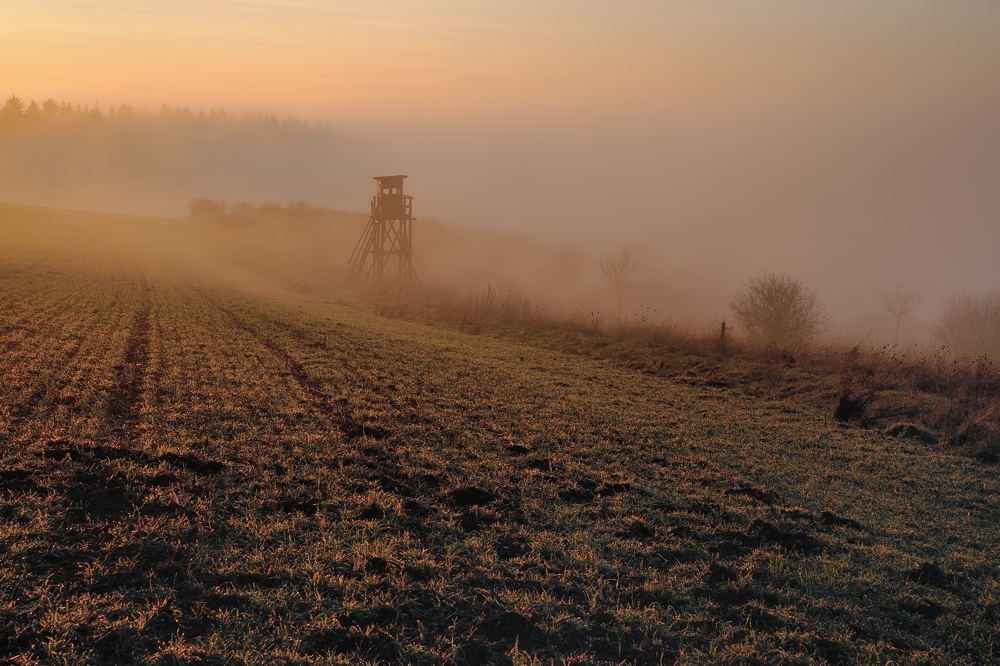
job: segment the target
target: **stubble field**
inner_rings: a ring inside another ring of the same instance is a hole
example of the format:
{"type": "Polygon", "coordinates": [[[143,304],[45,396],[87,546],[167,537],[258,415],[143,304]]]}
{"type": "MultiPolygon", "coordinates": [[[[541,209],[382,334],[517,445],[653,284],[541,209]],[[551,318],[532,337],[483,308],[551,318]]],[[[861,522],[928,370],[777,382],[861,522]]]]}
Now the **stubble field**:
{"type": "Polygon", "coordinates": [[[986,663],[999,661],[1000,571],[996,467],[832,420],[829,410],[804,399],[640,372],[613,360],[570,355],[519,339],[379,316],[350,294],[293,292],[225,278],[183,245],[168,222],[67,218],[7,207],[0,216],[0,653],[12,663],[166,664],[323,663],[503,664],[508,663],[986,663]]]}

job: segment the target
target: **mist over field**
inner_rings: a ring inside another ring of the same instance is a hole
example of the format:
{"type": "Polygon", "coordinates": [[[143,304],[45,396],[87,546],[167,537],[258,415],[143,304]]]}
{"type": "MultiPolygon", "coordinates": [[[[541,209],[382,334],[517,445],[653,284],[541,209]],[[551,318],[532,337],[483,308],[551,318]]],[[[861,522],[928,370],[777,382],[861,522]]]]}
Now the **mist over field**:
{"type": "MultiPolygon", "coordinates": [[[[627,243],[636,249],[642,268],[624,293],[629,312],[645,306],[675,320],[696,323],[727,316],[728,300],[748,276],[764,271],[784,271],[803,277],[835,315],[835,333],[883,338],[888,320],[876,309],[874,293],[886,284],[904,283],[928,295],[909,323],[907,337],[924,332],[952,292],[991,290],[1000,280],[992,249],[1000,242],[1000,195],[994,185],[1000,172],[1000,132],[989,109],[960,118],[930,117],[901,128],[884,119],[818,118],[790,129],[762,121],[753,127],[709,126],[682,119],[651,132],[617,127],[594,139],[581,132],[505,129],[502,136],[485,137],[460,128],[453,136],[439,130],[365,139],[328,127],[261,117],[244,118],[161,111],[128,117],[80,118],[49,130],[0,131],[0,198],[8,201],[83,209],[183,217],[189,199],[200,196],[255,203],[300,201],[348,211],[365,211],[372,187],[370,177],[384,171],[410,172],[406,190],[416,196],[415,215],[440,221],[416,224],[417,270],[436,283],[515,288],[527,296],[569,305],[600,303],[607,295],[596,266],[599,253],[627,243]],[[475,261],[458,244],[430,246],[441,222],[478,248],[475,261]],[[506,243],[472,240],[482,230],[506,235],[506,243]]],[[[331,256],[344,255],[344,248],[329,248],[331,256]]]]}
{"type": "Polygon", "coordinates": [[[80,36],[116,14],[111,5],[78,6],[53,0],[47,4],[82,23],[78,32],[47,24],[29,35],[34,10],[14,9],[5,32],[11,61],[23,64],[5,82],[25,103],[58,102],[17,130],[9,113],[0,134],[0,199],[17,203],[180,217],[195,196],[249,204],[304,202],[311,205],[365,214],[375,174],[406,172],[417,218],[446,225],[472,245],[429,246],[438,226],[417,224],[418,270],[437,284],[508,288],[563,308],[609,308],[610,292],[597,271],[598,256],[626,244],[635,249],[641,267],[622,293],[627,314],[650,310],[677,322],[703,326],[728,316],[731,297],[752,276],[766,271],[793,274],[814,290],[832,315],[830,335],[885,342],[892,319],[876,305],[877,290],[900,283],[925,295],[903,329],[904,340],[922,340],[952,294],[989,292],[1000,284],[1000,265],[992,256],[1000,238],[1000,76],[1000,11],[993,2],[958,7],[930,1],[873,8],[850,3],[826,7],[781,3],[760,12],[726,2],[712,7],[638,2],[620,14],[589,5],[569,14],[550,2],[519,15],[505,8],[442,7],[440,26],[415,9],[394,4],[377,18],[307,6],[284,10],[267,3],[245,7],[237,26],[225,27],[217,14],[153,3],[128,18],[149,41],[143,48],[107,35],[106,52],[93,51],[80,36]],[[53,76],[52,48],[74,43],[90,69],[88,89],[53,76]],[[341,37],[324,65],[305,46],[324,30],[341,37]],[[159,87],[111,59],[127,52],[160,74],[159,87]],[[203,40],[208,33],[241,57],[223,57],[203,40]],[[164,44],[187,39],[188,53],[166,55],[164,44]],[[270,25],[275,38],[256,42],[247,35],[270,25]],[[313,84],[325,76],[337,81],[337,93],[313,84]],[[383,49],[365,42],[380,35],[383,49]]]}

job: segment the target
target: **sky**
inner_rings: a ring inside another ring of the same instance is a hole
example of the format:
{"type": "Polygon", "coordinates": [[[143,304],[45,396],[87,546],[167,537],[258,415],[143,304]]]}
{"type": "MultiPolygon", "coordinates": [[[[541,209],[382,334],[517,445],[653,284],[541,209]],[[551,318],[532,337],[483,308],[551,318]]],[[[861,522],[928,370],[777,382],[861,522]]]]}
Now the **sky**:
{"type": "Polygon", "coordinates": [[[1000,288],[1000,193],[1000,3],[996,0],[578,0],[455,0],[366,2],[5,0],[0,7],[0,94],[102,104],[170,105],[274,113],[327,121],[343,134],[343,152],[331,157],[331,183],[313,196],[317,203],[364,211],[374,173],[407,172],[418,214],[459,224],[529,233],[548,243],[602,248],[631,243],[644,258],[642,275],[705,295],[701,316],[725,310],[726,297],[750,275],[767,270],[794,272],[816,288],[845,328],[875,326],[872,294],[887,283],[903,282],[928,293],[924,310],[928,321],[952,293],[1000,288]]]}
{"type": "Polygon", "coordinates": [[[449,0],[384,2],[160,0],[133,2],[81,0],[7,0],[0,9],[0,55],[5,83],[27,97],[57,94],[82,100],[119,100],[156,106],[162,103],[335,117],[347,122],[477,123],[486,119],[537,122],[575,113],[586,118],[648,118],[667,111],[718,112],[734,102],[751,112],[907,97],[924,102],[943,94],[970,96],[996,94],[982,88],[998,67],[996,40],[1000,10],[996,2],[808,0],[641,0],[523,1],[449,0]]]}

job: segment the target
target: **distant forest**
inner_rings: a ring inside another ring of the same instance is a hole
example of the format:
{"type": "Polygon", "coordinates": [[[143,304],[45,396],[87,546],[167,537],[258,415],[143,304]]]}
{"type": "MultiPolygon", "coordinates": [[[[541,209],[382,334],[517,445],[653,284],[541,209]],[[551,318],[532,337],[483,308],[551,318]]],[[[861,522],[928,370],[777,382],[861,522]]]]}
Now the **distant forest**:
{"type": "Polygon", "coordinates": [[[323,200],[323,193],[330,191],[342,148],[338,133],[328,125],[264,114],[231,115],[224,110],[199,111],[163,106],[156,112],[123,104],[117,107],[83,106],[46,100],[40,104],[10,96],[0,109],[0,201],[154,214],[182,214],[190,198],[204,196],[243,200],[253,194],[264,200],[323,200]]]}
{"type": "Polygon", "coordinates": [[[263,128],[286,135],[311,136],[332,132],[328,126],[290,118],[282,120],[275,115],[257,114],[229,115],[224,109],[195,112],[188,108],[172,109],[164,103],[156,113],[126,104],[102,110],[98,104],[93,107],[60,103],[53,99],[46,100],[40,105],[33,100],[27,104],[16,96],[10,96],[0,110],[0,127],[7,133],[18,130],[23,131],[46,132],[58,128],[62,131],[85,131],[96,126],[135,127],[140,124],[147,126],[176,127],[180,125],[217,128],[222,126],[263,128]]]}

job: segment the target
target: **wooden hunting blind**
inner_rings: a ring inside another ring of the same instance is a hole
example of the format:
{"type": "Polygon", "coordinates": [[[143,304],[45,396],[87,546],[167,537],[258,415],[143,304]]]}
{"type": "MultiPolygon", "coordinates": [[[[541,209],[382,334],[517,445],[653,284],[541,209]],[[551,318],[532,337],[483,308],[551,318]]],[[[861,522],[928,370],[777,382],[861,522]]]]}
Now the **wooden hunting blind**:
{"type": "Polygon", "coordinates": [[[412,196],[403,195],[403,181],[407,175],[375,176],[376,192],[371,203],[371,217],[349,260],[351,276],[356,279],[366,277],[380,283],[391,277],[391,263],[395,257],[396,281],[402,284],[419,284],[412,262],[412,196]]]}

